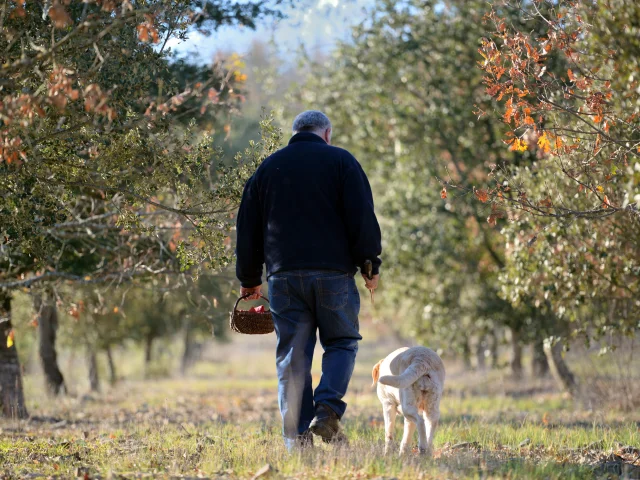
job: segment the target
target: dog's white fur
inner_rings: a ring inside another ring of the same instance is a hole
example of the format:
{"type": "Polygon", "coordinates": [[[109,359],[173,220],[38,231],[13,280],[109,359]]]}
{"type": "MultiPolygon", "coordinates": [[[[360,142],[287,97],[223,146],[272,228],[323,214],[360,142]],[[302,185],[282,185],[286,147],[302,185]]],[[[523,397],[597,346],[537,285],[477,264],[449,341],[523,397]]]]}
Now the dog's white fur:
{"type": "Polygon", "coordinates": [[[404,415],[404,433],[400,448],[400,455],[404,454],[417,426],[419,438],[419,452],[425,454],[431,455],[433,440],[440,416],[439,406],[444,387],[445,371],[443,363],[437,353],[426,347],[417,346],[410,348],[405,347],[398,349],[376,364],[372,370],[373,385],[377,384],[377,395],[382,404],[385,426],[385,453],[388,453],[394,438],[396,413],[404,415]]]}

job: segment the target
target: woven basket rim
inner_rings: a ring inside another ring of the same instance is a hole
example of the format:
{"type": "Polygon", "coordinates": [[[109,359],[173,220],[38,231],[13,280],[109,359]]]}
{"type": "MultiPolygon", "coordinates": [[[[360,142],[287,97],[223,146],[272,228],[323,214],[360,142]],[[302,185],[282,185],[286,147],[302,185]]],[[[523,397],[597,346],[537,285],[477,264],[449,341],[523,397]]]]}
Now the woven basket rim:
{"type": "MultiPolygon", "coordinates": [[[[247,310],[238,310],[239,302],[245,298],[254,294],[248,294],[238,298],[231,314],[230,323],[230,328],[237,333],[246,334],[266,334],[274,331],[275,327],[270,309],[263,312],[258,312],[247,310]]],[[[269,302],[267,298],[260,294],[260,297],[269,302]]]]}

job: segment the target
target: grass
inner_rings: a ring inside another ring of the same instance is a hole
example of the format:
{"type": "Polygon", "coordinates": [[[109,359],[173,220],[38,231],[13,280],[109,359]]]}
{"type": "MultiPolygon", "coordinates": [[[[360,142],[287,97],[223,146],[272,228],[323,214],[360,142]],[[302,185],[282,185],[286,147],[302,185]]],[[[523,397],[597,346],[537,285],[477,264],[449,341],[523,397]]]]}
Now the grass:
{"type": "MultiPolygon", "coordinates": [[[[89,478],[251,478],[267,464],[270,471],[259,478],[355,479],[478,478],[640,478],[640,451],[621,447],[640,446],[640,415],[606,410],[581,410],[546,382],[515,384],[499,373],[475,374],[460,372],[450,365],[441,423],[436,437],[434,458],[428,460],[413,453],[403,458],[383,455],[383,426],[380,406],[368,378],[370,366],[392,349],[389,344],[364,344],[348,397],[349,409],[344,423],[351,445],[340,449],[317,443],[314,450],[289,455],[281,443],[271,340],[245,339],[240,343],[214,347],[189,378],[148,381],[125,380],[103,393],[48,399],[41,392],[42,379],[35,374],[25,377],[32,418],[26,421],[3,421],[0,425],[0,478],[74,477],[89,478]]],[[[401,437],[402,419],[398,419],[397,436],[401,437]]]]}

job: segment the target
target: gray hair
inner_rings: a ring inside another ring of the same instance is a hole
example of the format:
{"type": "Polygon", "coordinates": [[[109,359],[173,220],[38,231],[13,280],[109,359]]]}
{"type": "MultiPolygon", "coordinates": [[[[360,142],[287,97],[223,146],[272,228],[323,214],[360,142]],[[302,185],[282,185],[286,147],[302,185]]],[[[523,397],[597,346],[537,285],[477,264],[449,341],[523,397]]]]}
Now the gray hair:
{"type": "Polygon", "coordinates": [[[314,110],[309,110],[299,114],[295,119],[292,126],[292,129],[294,133],[305,131],[313,132],[320,131],[324,131],[327,129],[331,128],[331,123],[328,117],[322,112],[314,110]]]}

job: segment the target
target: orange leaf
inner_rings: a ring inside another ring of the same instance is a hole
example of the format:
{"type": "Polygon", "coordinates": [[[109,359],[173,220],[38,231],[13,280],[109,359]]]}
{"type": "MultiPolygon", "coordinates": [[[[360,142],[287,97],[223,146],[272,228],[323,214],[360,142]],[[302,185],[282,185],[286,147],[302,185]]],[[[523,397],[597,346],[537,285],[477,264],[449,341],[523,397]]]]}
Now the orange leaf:
{"type": "Polygon", "coordinates": [[[504,121],[508,123],[511,121],[511,117],[513,116],[514,110],[512,107],[508,107],[503,117],[504,121]]]}
{"type": "Polygon", "coordinates": [[[217,103],[218,99],[218,92],[214,88],[210,88],[208,91],[208,97],[209,101],[216,103],[217,103]]]}
{"type": "Polygon", "coordinates": [[[511,144],[509,150],[514,151],[518,151],[522,152],[527,150],[528,146],[526,142],[518,138],[516,138],[511,144]]]}
{"type": "Polygon", "coordinates": [[[547,197],[538,204],[543,207],[549,208],[553,205],[552,204],[551,200],[547,197]]]}
{"type": "Polygon", "coordinates": [[[26,13],[24,8],[21,6],[17,6],[10,15],[9,18],[12,18],[25,17],[26,13]]]}
{"type": "Polygon", "coordinates": [[[440,195],[442,199],[446,199],[447,197],[447,191],[445,186],[444,185],[441,191],[440,195]]]}
{"type": "Polygon", "coordinates": [[[59,29],[69,26],[72,22],[71,18],[64,7],[60,4],[56,4],[49,8],[48,14],[52,21],[55,27],[59,29]]]}
{"type": "Polygon", "coordinates": [[[548,412],[543,413],[542,422],[544,425],[548,425],[550,421],[550,418],[548,412]]]}
{"type": "Polygon", "coordinates": [[[136,27],[138,33],[138,37],[140,41],[144,42],[148,42],[149,40],[149,29],[147,25],[145,24],[141,24],[136,27]]]}
{"type": "Polygon", "coordinates": [[[549,153],[550,151],[550,143],[546,134],[547,133],[543,133],[538,139],[537,143],[540,149],[545,153],[549,153]]]}
{"type": "Polygon", "coordinates": [[[480,202],[485,203],[488,201],[488,194],[486,190],[485,190],[479,189],[481,190],[475,190],[474,194],[480,202]]]}
{"type": "Polygon", "coordinates": [[[555,139],[555,148],[557,149],[561,148],[563,144],[562,140],[558,135],[555,139]]]}
{"type": "Polygon", "coordinates": [[[569,78],[571,81],[575,81],[576,78],[571,69],[568,69],[567,73],[569,78]]]}

